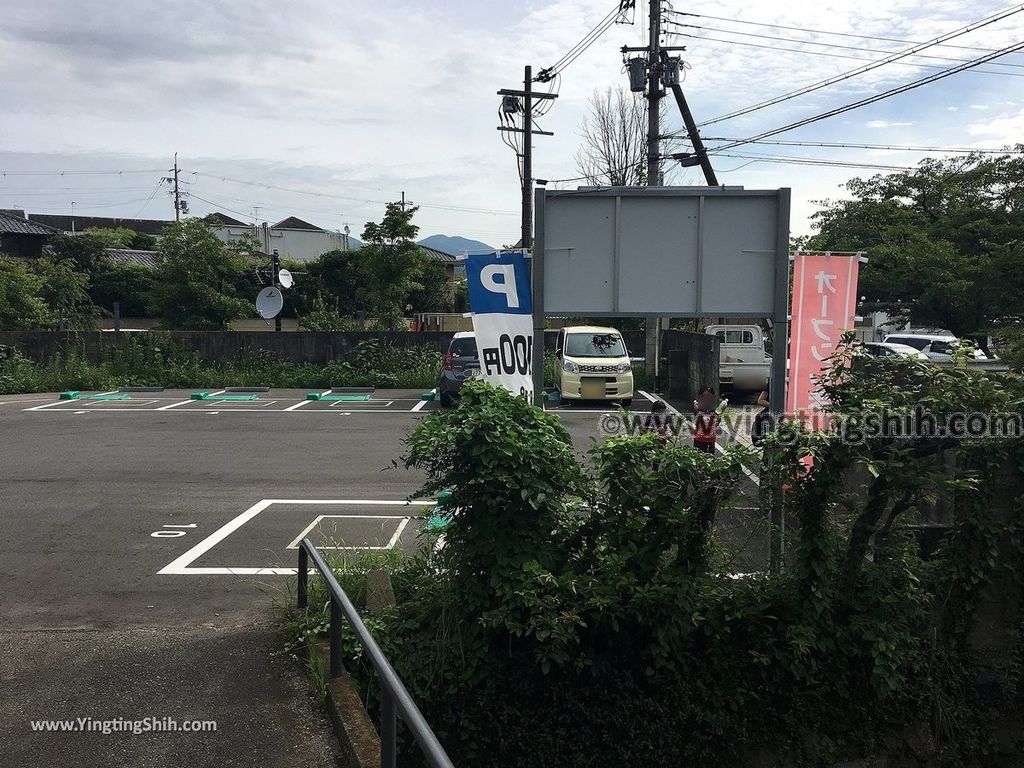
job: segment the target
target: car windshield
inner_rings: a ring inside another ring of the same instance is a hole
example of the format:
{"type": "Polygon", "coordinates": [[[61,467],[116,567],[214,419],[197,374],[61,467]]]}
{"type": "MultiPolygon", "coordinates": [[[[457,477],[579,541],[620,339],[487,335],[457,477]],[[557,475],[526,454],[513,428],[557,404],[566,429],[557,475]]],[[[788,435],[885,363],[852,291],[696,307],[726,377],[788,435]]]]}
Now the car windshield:
{"type": "Polygon", "coordinates": [[[477,350],[475,338],[467,337],[452,339],[450,347],[450,351],[454,357],[477,357],[477,350]]]}
{"type": "Polygon", "coordinates": [[[627,355],[621,338],[618,334],[606,333],[573,333],[566,336],[565,355],[571,357],[591,358],[596,357],[623,357],[627,355]]]}

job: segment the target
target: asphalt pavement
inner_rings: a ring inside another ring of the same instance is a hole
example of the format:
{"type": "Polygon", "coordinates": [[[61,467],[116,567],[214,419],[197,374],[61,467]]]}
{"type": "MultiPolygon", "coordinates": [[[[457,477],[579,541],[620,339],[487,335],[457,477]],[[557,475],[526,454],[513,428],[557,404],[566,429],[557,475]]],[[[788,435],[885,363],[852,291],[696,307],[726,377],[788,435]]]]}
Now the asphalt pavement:
{"type": "MultiPolygon", "coordinates": [[[[306,534],[334,548],[413,548],[425,505],[405,505],[424,478],[399,466],[406,434],[438,405],[409,390],[375,392],[369,401],[336,395],[310,401],[307,390],[274,391],[246,399],[193,398],[191,390],[58,400],[56,395],[0,396],[0,500],[0,594],[4,619],[0,639],[0,764],[104,766],[333,766],[335,746],[321,710],[310,697],[302,668],[277,654],[284,640],[274,625],[275,614],[292,600],[287,575],[295,571],[297,539],[306,534]],[[87,723],[85,732],[34,732],[32,720],[74,720],[105,721],[217,721],[217,731],[104,732],[87,723]]],[[[581,453],[607,433],[601,421],[611,410],[605,404],[554,404],[581,453]]],[[[753,569],[761,558],[759,536],[746,523],[758,517],[741,503],[719,523],[721,533],[750,548],[738,569],[753,569]]],[[[651,398],[635,398],[633,411],[647,411],[651,398]]],[[[744,496],[757,495],[752,480],[744,496]]]]}

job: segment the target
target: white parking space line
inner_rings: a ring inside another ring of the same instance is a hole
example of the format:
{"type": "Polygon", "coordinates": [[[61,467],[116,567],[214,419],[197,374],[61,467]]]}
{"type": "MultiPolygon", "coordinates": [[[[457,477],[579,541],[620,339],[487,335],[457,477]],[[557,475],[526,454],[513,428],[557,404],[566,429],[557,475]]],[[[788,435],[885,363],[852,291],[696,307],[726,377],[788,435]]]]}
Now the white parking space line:
{"type": "Polygon", "coordinates": [[[283,409],[283,411],[289,412],[294,411],[307,405],[313,401],[309,400],[303,400],[283,409]]]}
{"type": "Polygon", "coordinates": [[[411,408],[411,412],[417,412],[423,409],[427,404],[428,400],[420,400],[416,405],[411,408]]]}
{"type": "Polygon", "coordinates": [[[656,402],[657,398],[649,393],[643,390],[638,390],[639,394],[646,399],[651,402],[656,402]]]}
{"type": "Polygon", "coordinates": [[[35,406],[23,410],[30,411],[42,411],[40,410],[51,408],[55,406],[60,405],[66,404],[73,401],[62,400],[58,400],[58,401],[45,404],[46,405],[35,406]]]}
{"type": "Polygon", "coordinates": [[[164,411],[172,409],[182,405],[188,404],[193,401],[190,398],[185,400],[179,401],[168,405],[159,407],[153,410],[160,411],[164,411]]]}
{"type": "Polygon", "coordinates": [[[395,515],[318,515],[287,547],[287,549],[294,550],[298,549],[300,543],[313,529],[318,529],[321,521],[325,519],[344,520],[356,519],[365,520],[394,520],[399,521],[396,532],[391,538],[386,546],[370,546],[366,547],[344,546],[322,546],[318,545],[318,549],[338,549],[383,550],[393,548],[410,520],[409,516],[395,515]]]}
{"type": "Polygon", "coordinates": [[[204,555],[245,524],[273,505],[333,505],[405,507],[436,505],[436,500],[416,500],[412,501],[400,500],[345,499],[263,499],[252,506],[201,541],[159,571],[157,575],[295,575],[298,568],[278,567],[192,567],[191,563],[204,555]]]}

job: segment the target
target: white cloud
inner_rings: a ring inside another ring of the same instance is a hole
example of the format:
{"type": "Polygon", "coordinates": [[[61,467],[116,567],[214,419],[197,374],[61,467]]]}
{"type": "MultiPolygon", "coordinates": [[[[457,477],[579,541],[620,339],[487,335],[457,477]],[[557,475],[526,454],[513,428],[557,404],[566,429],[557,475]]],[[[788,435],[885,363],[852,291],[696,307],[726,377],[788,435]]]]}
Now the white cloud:
{"type": "Polygon", "coordinates": [[[966,129],[971,136],[983,137],[988,144],[1002,146],[1020,143],[1024,134],[1024,108],[1015,114],[1004,114],[989,120],[969,124],[966,129]]]}
{"type": "MultiPolygon", "coordinates": [[[[521,4],[492,0],[449,0],[427,4],[403,0],[373,4],[254,0],[245,5],[188,0],[159,4],[112,0],[101,4],[67,0],[38,0],[9,8],[0,27],[0,101],[4,107],[0,169],[30,171],[120,168],[166,168],[176,149],[186,171],[200,170],[193,192],[214,202],[193,201],[194,212],[216,207],[299,215],[331,228],[359,224],[380,214],[379,200],[396,199],[403,189],[414,200],[504,211],[490,215],[423,208],[419,217],[425,233],[442,230],[496,243],[516,241],[519,194],[515,160],[496,133],[497,88],[520,87],[524,63],[538,71],[563,55],[607,13],[613,0],[535,0],[521,4]],[[221,181],[219,175],[251,181],[249,186],[221,181]],[[312,194],[287,193],[267,186],[300,188],[312,194]]],[[[859,62],[797,50],[775,51],[698,39],[725,35],[696,31],[698,38],[668,36],[670,43],[687,45],[686,95],[699,123],[853,69],[859,62]]],[[[1001,9],[1003,0],[803,0],[771,5],[728,0],[709,0],[699,11],[716,16],[911,40],[928,39],[1001,9]]],[[[1006,77],[967,73],[780,136],[784,139],[879,142],[878,130],[898,128],[901,142],[955,145],[962,141],[963,125],[956,104],[997,104],[1008,97],[1006,77]]],[[[535,140],[535,175],[553,179],[577,175],[573,158],[591,90],[625,83],[619,47],[643,42],[645,23],[639,10],[635,24],[614,26],[563,73],[559,98],[540,126],[557,134],[535,140]]],[[[131,182],[98,176],[72,183],[45,177],[0,177],[0,207],[16,204],[55,211],[92,204],[95,215],[135,215],[160,173],[131,182]]],[[[858,99],[935,70],[893,64],[779,104],[703,128],[705,136],[750,136],[858,99]]],[[[811,201],[843,194],[836,185],[867,170],[758,163],[730,172],[744,161],[717,159],[729,184],[794,187],[794,232],[804,232],[811,201]]],[[[1017,25],[1001,23],[956,40],[958,44],[996,48],[1013,40],[1017,25]]],[[[1020,116],[973,124],[974,136],[1021,137],[1020,116]]],[[[854,150],[788,148],[777,153],[871,162],[879,159],[854,150]]],[[[169,215],[163,190],[143,210],[148,215],[169,215]]],[[[902,153],[883,159],[895,165],[913,164],[919,156],[902,153]]],[[[673,102],[668,99],[669,131],[680,126],[673,102]]],[[[699,183],[697,174],[686,172],[679,179],[699,183]]]]}

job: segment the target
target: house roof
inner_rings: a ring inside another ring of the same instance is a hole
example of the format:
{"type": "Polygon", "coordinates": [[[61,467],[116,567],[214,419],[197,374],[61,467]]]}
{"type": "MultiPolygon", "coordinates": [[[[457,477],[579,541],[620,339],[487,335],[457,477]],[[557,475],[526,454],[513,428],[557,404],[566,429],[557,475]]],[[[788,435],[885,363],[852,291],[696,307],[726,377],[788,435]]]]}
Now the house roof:
{"type": "Polygon", "coordinates": [[[290,216],[272,225],[271,229],[293,229],[317,231],[325,231],[324,229],[293,216],[290,216]]]}
{"type": "Polygon", "coordinates": [[[46,225],[62,232],[81,232],[89,228],[125,228],[141,234],[160,235],[165,227],[173,222],[163,220],[154,220],[146,219],[59,215],[29,213],[28,217],[31,221],[46,225]]]}
{"type": "Polygon", "coordinates": [[[429,257],[437,261],[447,263],[453,263],[458,261],[457,257],[453,255],[437,249],[422,245],[418,247],[423,250],[429,257]]]}
{"type": "Polygon", "coordinates": [[[158,252],[143,250],[106,248],[105,252],[108,258],[115,263],[126,264],[131,264],[156,270],[159,265],[159,260],[160,256],[158,252]]]}
{"type": "Polygon", "coordinates": [[[204,217],[203,221],[212,224],[218,224],[222,226],[244,226],[249,227],[250,225],[225,214],[221,212],[213,212],[204,217]]]}
{"type": "Polygon", "coordinates": [[[20,217],[14,216],[7,213],[0,213],[0,233],[5,234],[20,234],[35,235],[45,237],[57,234],[57,231],[50,227],[43,224],[20,217]]]}
{"type": "Polygon", "coordinates": [[[23,219],[27,218],[24,210],[18,209],[6,209],[0,208],[0,214],[5,214],[16,218],[23,219]]]}

